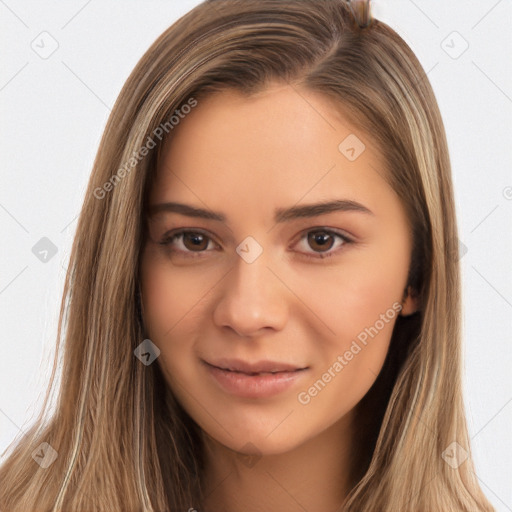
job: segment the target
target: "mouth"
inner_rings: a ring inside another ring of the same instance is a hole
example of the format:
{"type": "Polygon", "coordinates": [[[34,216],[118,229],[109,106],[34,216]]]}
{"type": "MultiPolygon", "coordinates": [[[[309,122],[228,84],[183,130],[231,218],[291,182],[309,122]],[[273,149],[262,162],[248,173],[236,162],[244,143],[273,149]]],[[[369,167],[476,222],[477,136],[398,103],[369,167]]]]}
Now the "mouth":
{"type": "Polygon", "coordinates": [[[265,375],[272,375],[280,373],[287,373],[300,371],[303,369],[289,370],[279,370],[267,372],[245,372],[234,370],[227,369],[223,368],[219,368],[219,369],[227,371],[234,373],[240,373],[246,375],[252,376],[265,375]]]}
{"type": "Polygon", "coordinates": [[[308,371],[309,367],[269,361],[262,361],[251,364],[246,362],[230,360],[215,361],[215,364],[202,360],[210,376],[223,392],[242,398],[255,399],[269,398],[284,392],[299,382],[308,371]]]}
{"type": "Polygon", "coordinates": [[[288,363],[272,361],[267,360],[251,363],[239,360],[230,360],[224,359],[213,362],[203,361],[207,365],[229,372],[239,373],[252,376],[263,375],[272,375],[280,373],[287,373],[301,371],[307,369],[307,366],[296,365],[288,363]]]}

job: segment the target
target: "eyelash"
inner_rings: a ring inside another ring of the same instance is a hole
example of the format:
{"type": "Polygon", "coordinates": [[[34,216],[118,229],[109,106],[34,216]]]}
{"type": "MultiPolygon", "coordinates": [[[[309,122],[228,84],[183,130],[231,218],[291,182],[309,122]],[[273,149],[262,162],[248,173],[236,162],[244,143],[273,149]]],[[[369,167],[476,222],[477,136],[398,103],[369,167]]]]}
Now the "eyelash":
{"type": "MultiPolygon", "coordinates": [[[[323,259],[332,257],[342,251],[344,246],[355,242],[345,235],[339,232],[333,230],[321,228],[316,228],[307,231],[300,237],[298,242],[302,241],[310,233],[320,232],[340,238],[344,243],[336,250],[328,249],[332,252],[324,253],[316,253],[316,255],[312,255],[307,253],[301,253],[304,257],[311,259],[323,259]]],[[[213,239],[204,232],[200,230],[193,230],[189,229],[167,233],[159,244],[163,246],[169,246],[176,239],[187,233],[198,234],[202,235],[214,243],[213,239]]],[[[183,257],[190,258],[200,258],[208,250],[198,251],[185,251],[173,249],[169,249],[172,253],[182,253],[183,257]]]]}

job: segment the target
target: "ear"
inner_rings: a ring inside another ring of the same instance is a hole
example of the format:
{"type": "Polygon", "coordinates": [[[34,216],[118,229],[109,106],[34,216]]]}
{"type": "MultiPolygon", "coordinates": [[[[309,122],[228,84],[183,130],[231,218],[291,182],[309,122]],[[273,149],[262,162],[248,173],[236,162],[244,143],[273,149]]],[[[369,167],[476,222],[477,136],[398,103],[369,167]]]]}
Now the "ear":
{"type": "Polygon", "coordinates": [[[404,296],[401,303],[402,308],[399,314],[402,316],[407,316],[411,315],[420,310],[420,302],[419,297],[416,291],[409,285],[404,292],[404,296]]]}

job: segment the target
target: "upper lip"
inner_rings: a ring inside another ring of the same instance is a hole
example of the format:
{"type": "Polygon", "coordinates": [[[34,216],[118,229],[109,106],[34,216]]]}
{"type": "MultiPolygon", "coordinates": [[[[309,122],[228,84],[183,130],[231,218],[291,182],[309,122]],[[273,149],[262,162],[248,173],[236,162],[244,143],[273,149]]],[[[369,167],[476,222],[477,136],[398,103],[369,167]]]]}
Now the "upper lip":
{"type": "Polygon", "coordinates": [[[211,362],[205,361],[209,365],[222,369],[244,373],[278,372],[301,370],[307,368],[302,366],[288,363],[268,360],[257,361],[252,363],[237,359],[219,359],[211,362]]]}

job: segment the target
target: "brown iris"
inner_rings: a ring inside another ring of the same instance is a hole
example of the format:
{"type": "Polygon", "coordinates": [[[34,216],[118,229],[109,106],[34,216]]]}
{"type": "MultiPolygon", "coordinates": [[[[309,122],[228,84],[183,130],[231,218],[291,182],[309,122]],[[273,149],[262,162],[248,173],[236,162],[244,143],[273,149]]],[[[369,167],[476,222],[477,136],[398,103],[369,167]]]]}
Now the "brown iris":
{"type": "Polygon", "coordinates": [[[199,251],[205,250],[208,246],[209,240],[207,236],[200,233],[189,232],[185,232],[182,234],[183,240],[183,244],[188,250],[192,250],[196,249],[199,251]],[[188,243],[192,244],[189,246],[186,244],[188,243]]]}
{"type": "MultiPolygon", "coordinates": [[[[332,248],[334,241],[332,235],[324,231],[316,231],[308,233],[308,243],[319,244],[319,248],[327,251],[332,248]],[[330,245],[327,246],[326,242],[329,237],[332,241],[330,245]]],[[[315,246],[310,245],[314,250],[315,246]]]]}

